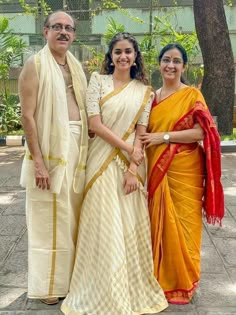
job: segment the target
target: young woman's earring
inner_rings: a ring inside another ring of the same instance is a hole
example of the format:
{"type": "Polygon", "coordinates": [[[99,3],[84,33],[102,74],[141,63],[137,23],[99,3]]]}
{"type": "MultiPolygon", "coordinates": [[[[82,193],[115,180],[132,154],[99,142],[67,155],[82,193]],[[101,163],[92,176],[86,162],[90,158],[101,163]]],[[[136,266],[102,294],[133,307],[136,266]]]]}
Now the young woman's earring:
{"type": "Polygon", "coordinates": [[[136,66],[135,67],[138,65],[134,62],[132,66],[136,66]]]}
{"type": "Polygon", "coordinates": [[[112,63],[111,61],[110,66],[114,66],[113,61],[112,63]]]}

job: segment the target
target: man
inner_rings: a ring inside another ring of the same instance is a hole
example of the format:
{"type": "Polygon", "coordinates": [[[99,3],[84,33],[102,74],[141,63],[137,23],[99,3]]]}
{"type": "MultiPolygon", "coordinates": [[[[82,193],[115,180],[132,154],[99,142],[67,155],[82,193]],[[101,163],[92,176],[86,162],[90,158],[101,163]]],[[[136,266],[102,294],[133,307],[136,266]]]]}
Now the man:
{"type": "Polygon", "coordinates": [[[47,40],[45,47],[37,54],[29,58],[22,70],[19,80],[19,90],[22,113],[22,122],[26,138],[26,152],[22,167],[21,182],[22,186],[26,187],[26,212],[28,232],[28,252],[29,258],[28,297],[41,299],[45,304],[53,304],[58,303],[59,297],[66,297],[73,267],[80,206],[84,187],[85,167],[87,151],[87,120],[85,110],[85,96],[87,83],[84,73],[80,64],[68,50],[75,38],[75,24],[73,18],[63,11],[58,11],[49,15],[44,24],[43,34],[47,40]]]}

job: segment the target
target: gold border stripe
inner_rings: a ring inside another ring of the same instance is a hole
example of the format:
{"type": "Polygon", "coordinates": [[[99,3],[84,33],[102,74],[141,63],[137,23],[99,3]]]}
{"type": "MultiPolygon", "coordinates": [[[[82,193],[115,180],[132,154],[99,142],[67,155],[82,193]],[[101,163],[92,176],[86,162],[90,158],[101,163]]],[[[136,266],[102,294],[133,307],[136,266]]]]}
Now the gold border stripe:
{"type": "MultiPolygon", "coordinates": [[[[108,157],[97,172],[92,178],[89,182],[85,188],[84,193],[84,197],[85,197],[88,191],[92,186],[96,180],[104,171],[108,166],[109,164],[113,159],[120,151],[120,149],[119,148],[115,148],[110,154],[108,157]]],[[[151,92],[152,88],[151,86],[148,86],[147,90],[145,93],[144,98],[141,105],[139,110],[136,115],[126,133],[123,135],[122,140],[126,140],[132,131],[141,113],[144,109],[144,107],[145,107],[151,92]]]]}
{"type": "Polygon", "coordinates": [[[88,191],[99,176],[102,175],[102,174],[106,168],[107,168],[109,164],[113,159],[116,155],[118,153],[119,149],[116,148],[115,150],[111,152],[110,157],[109,155],[106,161],[105,159],[105,161],[101,167],[97,172],[92,178],[87,185],[84,191],[84,198],[85,196],[86,195],[88,191]]]}
{"type": "Polygon", "coordinates": [[[119,88],[115,90],[114,90],[101,99],[99,103],[100,107],[102,107],[106,101],[115,95],[116,95],[121,91],[129,84],[130,84],[131,81],[130,81],[119,88]]]}
{"type": "Polygon", "coordinates": [[[57,194],[53,193],[53,235],[52,250],[52,254],[51,271],[50,278],[49,291],[49,295],[53,295],[54,284],[55,276],[56,256],[56,252],[57,246],[56,247],[57,241],[57,204],[56,195],[57,194]]]}
{"type": "MultiPolygon", "coordinates": [[[[57,162],[57,164],[65,165],[68,163],[63,159],[55,157],[48,155],[50,156],[43,156],[44,161],[45,160],[49,160],[57,162]]],[[[27,153],[25,155],[26,159],[31,160],[33,160],[32,155],[27,153]]]]}
{"type": "Polygon", "coordinates": [[[153,87],[148,86],[147,91],[145,93],[143,101],[140,108],[135,117],[129,128],[122,138],[124,140],[126,140],[130,134],[134,129],[135,124],[137,123],[138,119],[140,116],[145,107],[150,96],[150,95],[152,88],[153,87]]]}

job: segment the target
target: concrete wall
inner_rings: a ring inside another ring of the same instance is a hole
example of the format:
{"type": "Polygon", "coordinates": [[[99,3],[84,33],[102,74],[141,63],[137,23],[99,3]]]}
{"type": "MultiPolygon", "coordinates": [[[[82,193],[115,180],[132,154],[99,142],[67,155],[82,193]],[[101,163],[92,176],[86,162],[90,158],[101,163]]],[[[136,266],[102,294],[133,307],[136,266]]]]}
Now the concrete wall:
{"type": "Polygon", "coordinates": [[[36,32],[36,25],[34,16],[19,14],[16,15],[16,13],[3,13],[5,14],[1,14],[1,16],[7,16],[5,17],[9,18],[9,26],[15,33],[20,34],[24,34],[26,35],[31,34],[35,34],[36,32]]]}
{"type": "MultiPolygon", "coordinates": [[[[136,22],[135,23],[132,19],[117,11],[106,10],[93,17],[92,24],[92,33],[97,33],[102,34],[106,31],[106,27],[108,23],[109,16],[119,23],[123,24],[126,30],[134,34],[143,34],[149,32],[150,17],[150,12],[146,9],[127,9],[130,15],[130,16],[137,17],[143,21],[142,25],[136,22]]],[[[173,26],[175,26],[177,30],[184,32],[190,32],[194,31],[195,27],[194,19],[193,10],[191,6],[184,7],[169,7],[158,9],[153,9],[152,15],[154,19],[155,16],[160,17],[169,15],[169,20],[173,26]]],[[[234,55],[236,58],[236,5],[230,7],[225,5],[225,10],[232,46],[234,55]]]]}

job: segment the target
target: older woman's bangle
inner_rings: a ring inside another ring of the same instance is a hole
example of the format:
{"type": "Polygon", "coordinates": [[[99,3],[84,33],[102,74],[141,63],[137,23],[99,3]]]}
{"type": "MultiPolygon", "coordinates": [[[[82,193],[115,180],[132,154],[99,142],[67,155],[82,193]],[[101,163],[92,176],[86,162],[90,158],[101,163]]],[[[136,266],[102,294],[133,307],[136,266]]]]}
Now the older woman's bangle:
{"type": "Polygon", "coordinates": [[[129,168],[129,169],[126,170],[131,174],[135,176],[137,176],[137,174],[129,168]]]}

